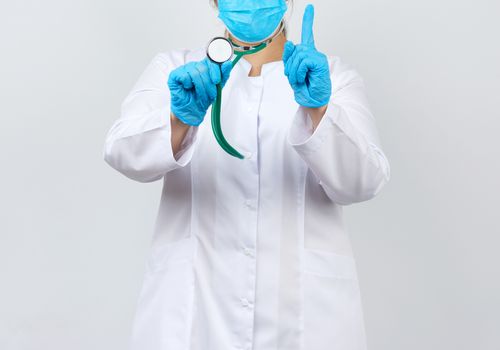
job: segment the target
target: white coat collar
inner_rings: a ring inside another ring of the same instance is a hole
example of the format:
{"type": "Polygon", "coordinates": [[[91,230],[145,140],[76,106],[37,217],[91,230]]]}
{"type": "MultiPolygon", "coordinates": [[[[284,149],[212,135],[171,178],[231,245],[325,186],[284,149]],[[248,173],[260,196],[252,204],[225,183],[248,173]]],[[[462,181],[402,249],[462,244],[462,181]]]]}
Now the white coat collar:
{"type": "MultiPolygon", "coordinates": [[[[282,60],[278,61],[274,61],[263,64],[261,69],[261,73],[260,77],[262,77],[266,75],[278,67],[281,67],[281,69],[284,69],[283,62],[282,60]]],[[[236,66],[238,66],[247,77],[252,67],[251,63],[246,60],[243,56],[238,62],[236,66]]],[[[259,78],[257,77],[251,77],[254,78],[259,78]]]]}

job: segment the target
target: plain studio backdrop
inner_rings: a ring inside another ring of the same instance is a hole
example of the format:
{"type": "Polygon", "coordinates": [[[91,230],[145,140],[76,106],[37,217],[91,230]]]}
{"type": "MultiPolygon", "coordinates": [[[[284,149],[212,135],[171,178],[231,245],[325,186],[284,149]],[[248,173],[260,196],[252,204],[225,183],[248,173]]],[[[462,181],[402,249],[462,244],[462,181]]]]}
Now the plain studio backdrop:
{"type": "MultiPolygon", "coordinates": [[[[118,116],[121,102],[156,53],[175,48],[205,46],[212,37],[225,31],[207,0],[146,0],[138,1],[86,0],[2,1],[0,7],[0,104],[1,108],[0,167],[0,350],[121,350],[126,348],[160,195],[161,181],[149,184],[134,183],[109,167],[101,158],[105,134],[118,116]]],[[[450,0],[338,0],[317,0],[314,30],[318,50],[339,56],[354,66],[364,77],[384,149],[391,164],[391,182],[375,200],[346,207],[346,218],[357,261],[370,350],[491,350],[500,350],[500,238],[499,211],[500,183],[500,47],[499,2],[495,0],[462,1],[450,0]]],[[[305,1],[296,1],[289,23],[291,41],[298,42],[305,1]]]]}

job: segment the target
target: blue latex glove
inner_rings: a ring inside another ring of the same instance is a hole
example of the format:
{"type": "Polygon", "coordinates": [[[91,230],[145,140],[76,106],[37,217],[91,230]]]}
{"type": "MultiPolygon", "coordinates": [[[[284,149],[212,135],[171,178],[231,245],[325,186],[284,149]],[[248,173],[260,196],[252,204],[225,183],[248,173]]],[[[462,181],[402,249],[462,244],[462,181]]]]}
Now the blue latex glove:
{"type": "Polygon", "coordinates": [[[285,67],[285,73],[294,92],[295,99],[301,106],[317,108],[328,104],[331,94],[332,87],[327,56],[315,49],[313,31],[314,9],[313,5],[308,4],[303,15],[301,44],[295,45],[290,41],[287,41],[284,48],[283,59],[285,67]]]}
{"type": "Polygon", "coordinates": [[[228,79],[232,68],[232,61],[224,62],[221,67],[207,58],[202,60],[197,62],[190,62],[175,69],[170,74],[168,80],[168,84],[171,94],[171,112],[179,119],[186,124],[194,126],[199,126],[203,121],[209,107],[215,100],[217,93],[216,84],[222,83],[222,88],[228,79]]]}

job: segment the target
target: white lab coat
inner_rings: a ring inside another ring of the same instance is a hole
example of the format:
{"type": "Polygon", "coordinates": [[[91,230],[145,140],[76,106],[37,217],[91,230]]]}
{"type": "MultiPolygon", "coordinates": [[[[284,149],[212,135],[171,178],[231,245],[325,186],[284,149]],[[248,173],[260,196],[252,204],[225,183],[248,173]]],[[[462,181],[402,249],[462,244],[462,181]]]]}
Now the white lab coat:
{"type": "Polygon", "coordinates": [[[224,89],[221,122],[226,139],[239,151],[253,153],[250,159],[241,160],[225,153],[215,140],[211,127],[210,108],[201,126],[190,128],[176,157],[172,154],[167,79],[171,70],[189,61],[202,59],[205,54],[203,48],[175,50],[157,54],[122,105],[122,113],[107,135],[104,151],[105,160],[115,169],[134,180],[148,182],[163,179],[163,191],[151,248],[132,333],[132,350],[361,350],[366,348],[363,315],[355,263],[342,218],[342,206],[374,198],[389,178],[389,164],[381,149],[373,117],[367,104],[362,80],[356,71],[336,57],[329,57],[333,92],[327,111],[313,134],[308,114],[295,101],[281,61],[265,64],[259,77],[247,77],[251,66],[243,57],[235,67],[224,89]]]}

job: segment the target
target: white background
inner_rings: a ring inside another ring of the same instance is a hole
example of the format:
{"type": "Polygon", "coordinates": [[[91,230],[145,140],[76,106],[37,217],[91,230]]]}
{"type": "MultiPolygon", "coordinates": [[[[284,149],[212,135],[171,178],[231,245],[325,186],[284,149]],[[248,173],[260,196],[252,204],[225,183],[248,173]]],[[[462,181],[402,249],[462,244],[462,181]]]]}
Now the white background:
{"type": "MultiPolygon", "coordinates": [[[[0,10],[0,170],[0,350],[120,350],[126,348],[159,199],[161,182],[146,185],[130,181],[106,165],[101,155],[105,134],[119,114],[120,103],[155,54],[173,48],[204,46],[211,37],[224,32],[207,0],[152,0],[132,1],[93,0],[1,1],[0,10]]],[[[495,0],[382,0],[316,1],[315,37],[318,49],[353,64],[365,79],[384,149],[391,163],[392,181],[375,200],[346,208],[347,221],[355,251],[363,297],[370,350],[491,350],[500,350],[500,227],[499,223],[500,167],[500,79],[499,2],[495,0]]],[[[290,40],[300,40],[300,24],[305,2],[296,2],[290,23],[290,40]]]]}

